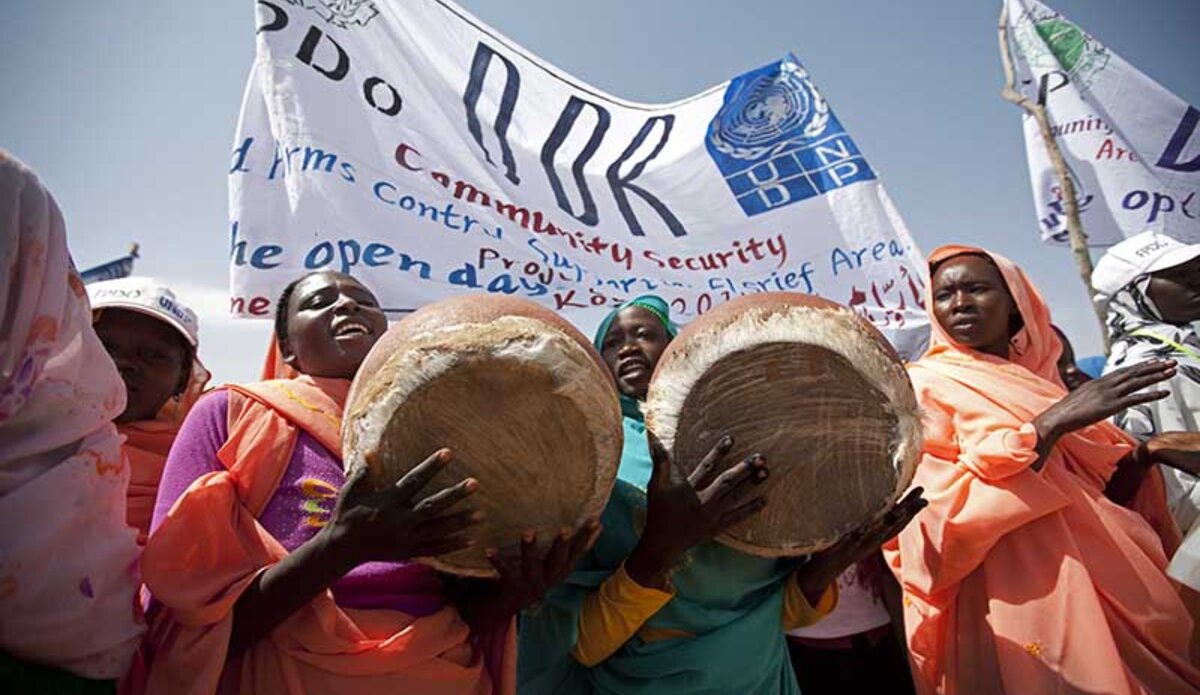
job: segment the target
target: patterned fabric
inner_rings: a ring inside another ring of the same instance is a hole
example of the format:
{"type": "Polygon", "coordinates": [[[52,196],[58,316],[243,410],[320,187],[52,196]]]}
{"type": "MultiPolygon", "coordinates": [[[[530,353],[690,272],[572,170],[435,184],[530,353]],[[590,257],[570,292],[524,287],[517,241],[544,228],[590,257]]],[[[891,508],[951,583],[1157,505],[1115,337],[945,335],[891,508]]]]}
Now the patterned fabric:
{"type": "MultiPolygon", "coordinates": [[[[1151,388],[1169,390],[1170,395],[1164,399],[1135,406],[1118,414],[1114,420],[1119,427],[1141,440],[1169,431],[1200,431],[1200,337],[1191,325],[1166,323],[1146,291],[1150,279],[1149,275],[1140,275],[1114,295],[1108,305],[1108,324],[1112,340],[1112,353],[1105,367],[1105,373],[1158,358],[1168,358],[1177,361],[1177,374],[1169,381],[1151,388]]],[[[1185,534],[1200,527],[1200,480],[1182,471],[1163,468],[1170,511],[1185,534]]]]}
{"type": "MultiPolygon", "coordinates": [[[[1174,359],[1178,364],[1178,378],[1200,387],[1200,338],[1192,324],[1173,324],[1165,322],[1146,291],[1151,277],[1143,275],[1133,281],[1114,296],[1109,303],[1107,321],[1112,343],[1111,355],[1105,367],[1105,373],[1127,366],[1158,358],[1174,359]]],[[[1154,404],[1147,404],[1129,410],[1118,416],[1118,424],[1136,436],[1142,437],[1155,434],[1153,412],[1154,404]]]]}
{"type": "Polygon", "coordinates": [[[127,672],[144,627],[134,607],[138,550],[133,529],[127,528],[125,495],[130,473],[112,419],[124,410],[126,389],[93,329],[85,289],[69,258],[64,222],[57,205],[32,172],[0,150],[0,528],[6,529],[0,536],[0,649],[19,659],[63,669],[90,679],[114,679],[127,672]]]}

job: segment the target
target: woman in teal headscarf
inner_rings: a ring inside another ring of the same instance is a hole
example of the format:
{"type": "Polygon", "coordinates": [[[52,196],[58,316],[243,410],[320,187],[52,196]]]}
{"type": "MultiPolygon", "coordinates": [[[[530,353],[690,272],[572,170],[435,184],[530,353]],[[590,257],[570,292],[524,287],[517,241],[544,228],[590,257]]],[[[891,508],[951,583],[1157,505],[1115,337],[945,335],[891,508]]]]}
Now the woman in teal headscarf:
{"type": "Polygon", "coordinates": [[[523,695],[597,693],[685,695],[739,693],[790,695],[799,692],[789,660],[783,630],[819,621],[837,602],[833,579],[901,529],[924,504],[917,490],[884,517],[829,550],[803,560],[753,557],[710,540],[725,529],[760,511],[767,504],[754,490],[769,475],[766,463],[758,455],[716,474],[733,441],[725,436],[687,478],[670,460],[666,451],[646,432],[640,408],[659,357],[677,332],[665,300],[644,295],[615,309],[598,328],[595,342],[618,385],[624,417],[625,443],[616,485],[602,519],[604,532],[573,574],[547,595],[544,604],[522,616],[519,653],[519,690],[523,695]]]}

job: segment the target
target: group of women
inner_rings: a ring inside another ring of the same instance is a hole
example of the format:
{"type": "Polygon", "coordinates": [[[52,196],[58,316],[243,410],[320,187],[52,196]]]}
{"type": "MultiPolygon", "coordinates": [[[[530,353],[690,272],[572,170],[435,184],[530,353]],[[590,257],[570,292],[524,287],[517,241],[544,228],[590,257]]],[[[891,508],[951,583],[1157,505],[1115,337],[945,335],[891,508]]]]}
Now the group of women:
{"type": "Polygon", "coordinates": [[[642,296],[611,312],[594,338],[620,392],[626,437],[616,485],[602,517],[540,543],[531,533],[513,540],[514,553],[490,552],[499,580],[454,580],[412,560],[456,551],[474,542],[473,478],[436,490],[429,483],[454,452],[436,451],[391,488],[380,491],[342,469],[340,422],[351,378],[388,323],[371,291],[352,277],[326,271],[298,277],[279,297],[272,351],[262,381],[202,392],[207,376],[197,357],[196,318],[164,287],[136,279],[91,288],[92,305],[69,261],[61,215],[33,173],[0,152],[0,294],[0,514],[10,529],[0,541],[0,677],[22,692],[225,693],[798,693],[785,631],[817,623],[838,604],[837,578],[848,568],[883,554],[900,587],[913,684],[919,693],[1200,693],[1189,591],[1166,575],[1168,562],[1181,541],[1178,513],[1200,466],[1200,436],[1163,425],[1131,437],[1109,421],[1171,398],[1180,375],[1192,379],[1194,334],[1181,327],[1200,317],[1200,273],[1147,267],[1112,296],[1127,334],[1145,341],[1174,326],[1143,360],[1118,347],[1126,363],[1068,393],[1056,368],[1063,347],[1040,295],[1013,263],[979,248],[943,247],[930,256],[931,347],[909,370],[926,418],[925,448],[913,489],[889,513],[823,552],[797,560],[749,557],[712,538],[767,505],[755,488],[772,473],[760,455],[726,466],[727,437],[687,477],[643,425],[640,407],[659,356],[677,331],[665,301],[642,296]],[[1133,329],[1126,313],[1159,312],[1133,329]]]}

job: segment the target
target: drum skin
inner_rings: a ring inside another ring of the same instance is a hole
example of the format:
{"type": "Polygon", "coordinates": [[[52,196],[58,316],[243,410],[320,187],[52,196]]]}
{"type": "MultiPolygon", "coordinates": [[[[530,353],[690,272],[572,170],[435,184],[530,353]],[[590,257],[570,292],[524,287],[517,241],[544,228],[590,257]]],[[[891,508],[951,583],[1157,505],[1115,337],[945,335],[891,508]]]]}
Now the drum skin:
{"type": "Polygon", "coordinates": [[[718,541],[760,557],[801,555],[821,550],[887,510],[910,484],[921,449],[919,412],[913,389],[898,355],[878,330],[843,306],[808,294],[764,293],[739,298],[713,309],[687,326],[666,349],[654,371],[645,408],[647,428],[659,438],[684,470],[690,472],[725,433],[734,436],[735,445],[723,463],[723,470],[758,452],[765,457],[770,476],[752,490],[767,497],[767,508],[718,537],[718,541]]]}
{"type": "Polygon", "coordinates": [[[483,524],[471,531],[477,542],[472,548],[445,556],[420,560],[440,570],[464,576],[495,576],[484,550],[516,545],[524,529],[534,529],[543,545],[563,528],[573,529],[601,513],[611,491],[619,465],[623,433],[618,396],[611,375],[589,341],[564,319],[531,301],[495,295],[470,295],[433,303],[400,320],[382,336],[362,364],[351,389],[343,425],[343,446],[348,472],[366,467],[376,488],[393,484],[437,449],[451,448],[454,459],[434,477],[421,496],[473,476],[481,485],[468,504],[486,514],[483,524]]]}

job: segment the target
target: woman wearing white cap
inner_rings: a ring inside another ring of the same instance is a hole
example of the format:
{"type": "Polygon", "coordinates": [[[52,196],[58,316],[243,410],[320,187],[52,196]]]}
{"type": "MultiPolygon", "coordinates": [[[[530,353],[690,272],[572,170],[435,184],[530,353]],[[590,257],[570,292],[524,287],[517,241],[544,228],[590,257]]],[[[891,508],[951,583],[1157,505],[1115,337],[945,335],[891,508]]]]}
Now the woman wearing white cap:
{"type": "Polygon", "coordinates": [[[131,277],[97,283],[87,286],[93,312],[95,330],[119,371],[126,388],[126,408],[114,421],[120,433],[126,437],[124,448],[131,465],[127,515],[129,524],[137,529],[139,543],[145,544],[159,483],[169,450],[186,415],[208,381],[209,374],[195,357],[198,344],[198,323],[195,313],[180,302],[168,287],[150,278],[131,277]]]}

